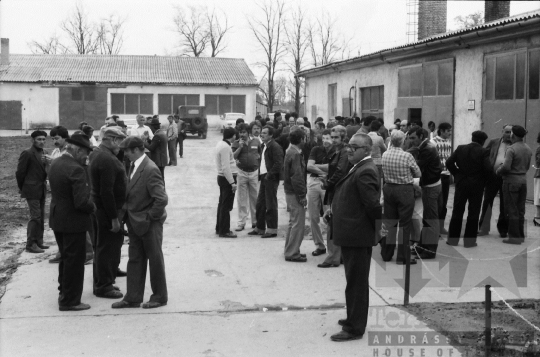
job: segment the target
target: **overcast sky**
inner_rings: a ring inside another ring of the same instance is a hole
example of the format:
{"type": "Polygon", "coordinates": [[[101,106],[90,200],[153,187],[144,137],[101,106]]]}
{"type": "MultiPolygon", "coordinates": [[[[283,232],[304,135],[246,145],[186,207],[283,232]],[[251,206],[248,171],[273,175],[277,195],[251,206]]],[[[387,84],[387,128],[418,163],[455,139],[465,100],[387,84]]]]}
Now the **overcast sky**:
{"type": "MultiPolygon", "coordinates": [[[[206,5],[213,6],[224,11],[234,27],[228,38],[228,47],[220,56],[244,58],[258,77],[262,70],[254,65],[261,59],[261,53],[253,36],[247,25],[246,17],[258,14],[255,0],[185,0],[181,1],[163,0],[81,0],[91,19],[96,21],[113,13],[128,17],[125,26],[125,40],[121,54],[153,55],[162,55],[172,52],[178,43],[178,38],[173,29],[173,5],[206,5]]],[[[360,49],[360,53],[364,54],[406,43],[407,19],[407,11],[406,0],[287,0],[287,6],[295,7],[299,4],[305,8],[312,17],[318,16],[322,11],[327,11],[339,18],[339,28],[346,34],[353,37],[352,46],[360,49]]],[[[31,53],[28,43],[33,40],[43,40],[55,32],[60,35],[59,23],[73,11],[75,0],[0,0],[0,36],[10,38],[10,52],[20,54],[31,53]]],[[[448,1],[448,13],[447,26],[448,30],[455,28],[454,18],[459,15],[465,15],[484,9],[484,1],[448,1]]],[[[540,9],[540,1],[511,1],[511,15],[527,11],[540,9]]]]}

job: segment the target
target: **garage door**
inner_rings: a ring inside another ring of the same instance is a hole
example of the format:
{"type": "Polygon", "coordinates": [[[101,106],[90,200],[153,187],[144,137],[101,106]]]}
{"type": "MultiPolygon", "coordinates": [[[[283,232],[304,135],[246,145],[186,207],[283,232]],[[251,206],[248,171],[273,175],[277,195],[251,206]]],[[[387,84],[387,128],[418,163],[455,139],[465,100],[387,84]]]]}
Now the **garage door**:
{"type": "Polygon", "coordinates": [[[0,101],[0,129],[6,130],[15,129],[22,129],[22,101],[0,101]]]}

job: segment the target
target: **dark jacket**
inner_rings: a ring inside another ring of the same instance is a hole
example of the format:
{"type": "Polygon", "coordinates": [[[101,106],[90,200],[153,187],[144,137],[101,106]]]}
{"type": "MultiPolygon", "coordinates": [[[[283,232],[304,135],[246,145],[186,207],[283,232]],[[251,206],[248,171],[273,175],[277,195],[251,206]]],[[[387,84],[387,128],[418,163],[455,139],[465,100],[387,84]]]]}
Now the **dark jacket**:
{"type": "Polygon", "coordinates": [[[440,176],[442,171],[442,168],[437,148],[430,140],[424,140],[418,148],[418,156],[415,158],[419,167],[421,171],[422,175],[420,179],[420,186],[424,186],[428,185],[433,184],[440,180],[440,176]]]}
{"type": "Polygon", "coordinates": [[[167,156],[168,146],[168,141],[166,131],[162,129],[158,129],[154,134],[154,136],[150,142],[145,142],[144,146],[151,152],[150,155],[151,160],[159,167],[163,167],[167,166],[168,162],[167,156]]]}
{"type": "Polygon", "coordinates": [[[22,198],[40,200],[46,195],[46,187],[45,183],[47,176],[45,164],[41,161],[41,156],[47,153],[46,151],[40,151],[32,145],[29,149],[24,150],[19,157],[16,175],[16,179],[22,198]]]}
{"type": "MultiPolygon", "coordinates": [[[[150,221],[159,221],[162,225],[166,219],[167,215],[165,208],[168,203],[168,197],[165,191],[164,183],[160,172],[156,164],[147,157],[145,157],[133,175],[133,178],[128,182],[126,192],[126,200],[124,205],[121,210],[126,213],[130,223],[134,233],[139,236],[146,234],[150,226],[150,221]]],[[[122,218],[126,216],[126,214],[121,213],[122,218]]]]}
{"type": "Polygon", "coordinates": [[[272,139],[267,143],[263,145],[262,150],[265,156],[265,163],[267,171],[266,178],[268,180],[278,181],[279,180],[283,180],[283,161],[284,157],[282,148],[280,146],[276,141],[272,139]],[[264,149],[265,145],[267,147],[265,152],[264,149]]]}
{"type": "Polygon", "coordinates": [[[298,200],[306,198],[307,190],[305,177],[306,167],[302,154],[298,151],[296,147],[291,146],[286,153],[284,161],[284,190],[286,194],[295,194],[298,200]]]}
{"type": "Polygon", "coordinates": [[[90,156],[89,172],[91,184],[91,192],[92,198],[97,208],[105,211],[108,220],[118,218],[117,212],[121,209],[125,201],[126,186],[127,180],[126,174],[123,163],[118,159],[110,149],[101,145],[94,150],[90,156]]]}
{"type": "Polygon", "coordinates": [[[366,159],[358,164],[335,185],[335,191],[332,203],[332,235],[334,243],[339,246],[354,247],[371,247],[376,245],[376,232],[380,227],[380,222],[382,210],[379,199],[379,187],[380,183],[378,170],[372,159],[366,159]]]}
{"type": "Polygon", "coordinates": [[[458,146],[446,162],[446,166],[455,179],[456,185],[460,185],[461,183],[476,184],[480,186],[485,185],[487,179],[492,171],[492,166],[489,159],[489,151],[483,148],[480,144],[472,142],[470,144],[458,146]]]}
{"type": "Polygon", "coordinates": [[[495,138],[491,140],[490,140],[486,148],[488,150],[489,154],[489,158],[493,173],[493,167],[495,163],[499,149],[500,145],[502,141],[502,138],[495,138]]]}
{"type": "Polygon", "coordinates": [[[326,191],[324,199],[324,204],[329,205],[331,204],[335,186],[340,179],[346,175],[349,170],[351,166],[348,160],[347,152],[343,144],[338,146],[334,145],[331,150],[334,152],[331,155],[329,161],[328,172],[328,176],[327,182],[325,186],[326,191]]]}
{"type": "Polygon", "coordinates": [[[534,178],[540,178],[540,146],[536,149],[535,156],[535,164],[536,170],[534,176],[534,178]]]}
{"type": "Polygon", "coordinates": [[[91,215],[95,210],[95,206],[90,197],[90,188],[87,180],[87,176],[83,166],[70,155],[65,154],[53,160],[49,172],[49,178],[52,196],[50,211],[49,224],[52,229],[57,232],[72,233],[83,232],[91,230],[91,215]]]}

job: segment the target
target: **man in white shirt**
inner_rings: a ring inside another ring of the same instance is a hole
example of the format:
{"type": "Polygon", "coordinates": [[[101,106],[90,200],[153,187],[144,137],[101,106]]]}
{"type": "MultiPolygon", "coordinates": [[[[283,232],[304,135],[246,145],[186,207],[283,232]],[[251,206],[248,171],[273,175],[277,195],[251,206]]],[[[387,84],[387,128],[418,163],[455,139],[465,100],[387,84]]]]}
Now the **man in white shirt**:
{"type": "MultiPolygon", "coordinates": [[[[142,114],[141,116],[140,114],[136,116],[136,120],[138,124],[131,127],[128,131],[128,136],[136,136],[140,138],[144,141],[147,140],[143,137],[145,137],[145,134],[149,140],[152,140],[154,135],[152,130],[151,129],[151,128],[146,125],[145,126],[146,120],[146,119],[142,114]]],[[[145,148],[145,152],[148,156],[149,150],[145,148]]]]}
{"type": "Polygon", "coordinates": [[[220,189],[220,194],[217,213],[216,234],[223,238],[236,238],[237,236],[230,231],[230,212],[233,208],[236,188],[237,188],[236,179],[238,172],[233,152],[231,148],[231,144],[234,140],[236,132],[234,128],[225,128],[223,134],[223,140],[218,142],[215,149],[216,155],[215,156],[218,174],[217,178],[220,189]]]}

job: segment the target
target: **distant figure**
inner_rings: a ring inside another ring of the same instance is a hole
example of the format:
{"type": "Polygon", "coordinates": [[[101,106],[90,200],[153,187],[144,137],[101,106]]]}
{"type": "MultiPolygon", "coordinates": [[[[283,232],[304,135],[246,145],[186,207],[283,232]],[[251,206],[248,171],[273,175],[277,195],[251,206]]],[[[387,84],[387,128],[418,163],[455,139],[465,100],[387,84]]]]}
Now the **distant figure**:
{"type": "Polygon", "coordinates": [[[166,131],[163,129],[161,129],[161,125],[158,119],[152,119],[151,125],[154,130],[154,134],[152,138],[149,137],[149,134],[144,134],[142,138],[144,142],[145,149],[149,150],[151,159],[157,166],[162,174],[163,181],[164,179],[164,171],[167,164],[167,159],[168,141],[166,131]]]}
{"type": "Polygon", "coordinates": [[[237,180],[238,170],[231,146],[233,142],[236,131],[234,128],[225,128],[223,132],[223,140],[218,142],[215,149],[215,160],[218,174],[217,179],[220,193],[217,211],[216,228],[216,234],[223,238],[236,238],[237,236],[230,231],[230,211],[233,209],[235,193],[237,189],[237,180]]]}
{"type": "Polygon", "coordinates": [[[176,148],[177,144],[178,136],[178,130],[177,125],[174,121],[174,116],[170,115],[168,117],[169,124],[167,128],[167,140],[169,159],[168,166],[177,166],[176,148]]]}

